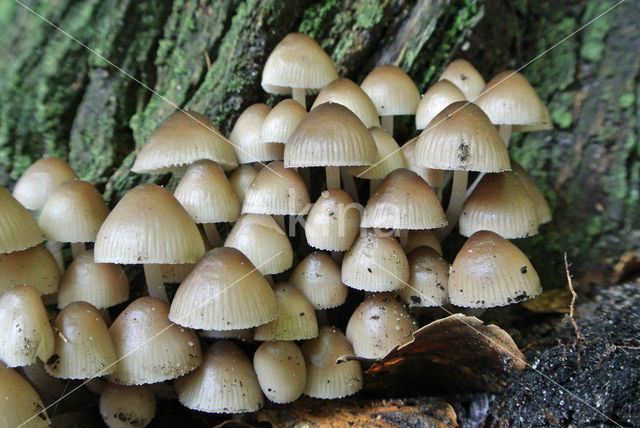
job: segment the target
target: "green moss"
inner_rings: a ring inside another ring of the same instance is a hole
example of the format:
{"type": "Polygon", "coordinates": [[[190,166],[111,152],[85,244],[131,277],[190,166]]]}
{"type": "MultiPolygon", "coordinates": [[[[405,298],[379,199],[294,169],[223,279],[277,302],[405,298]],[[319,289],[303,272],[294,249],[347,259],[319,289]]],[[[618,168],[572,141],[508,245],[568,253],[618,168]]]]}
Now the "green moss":
{"type": "Polygon", "coordinates": [[[570,127],[573,121],[573,102],[574,96],[573,92],[561,92],[554,96],[548,107],[550,111],[551,118],[556,126],[561,129],[565,129],[570,127]]]}
{"type": "Polygon", "coordinates": [[[612,1],[601,1],[595,2],[593,1],[588,3],[583,16],[583,21],[585,24],[593,20],[584,30],[583,41],[580,50],[580,55],[587,60],[593,62],[599,62],[601,61],[605,45],[605,36],[609,31],[614,20],[616,11],[601,15],[614,4],[612,1]]]}
{"type": "Polygon", "coordinates": [[[303,16],[302,20],[298,27],[298,32],[309,35],[311,38],[318,39],[318,30],[331,21],[332,17],[342,8],[343,2],[339,0],[327,0],[329,1],[319,2],[305,10],[303,16]]]}
{"type": "Polygon", "coordinates": [[[635,101],[635,95],[632,93],[626,93],[628,94],[623,94],[619,99],[619,104],[621,108],[626,109],[631,108],[633,105],[635,101]]]}

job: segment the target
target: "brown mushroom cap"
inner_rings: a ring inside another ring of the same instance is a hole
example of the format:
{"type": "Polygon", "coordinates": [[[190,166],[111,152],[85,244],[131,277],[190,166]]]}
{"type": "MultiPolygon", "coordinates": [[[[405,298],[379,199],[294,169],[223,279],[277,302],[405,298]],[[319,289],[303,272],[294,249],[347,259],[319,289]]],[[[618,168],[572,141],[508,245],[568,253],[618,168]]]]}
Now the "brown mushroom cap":
{"type": "Polygon", "coordinates": [[[9,253],[14,251],[18,251],[30,248],[44,241],[44,237],[35,219],[28,210],[19,203],[4,187],[0,186],[0,253],[9,253]]]}
{"type": "Polygon", "coordinates": [[[60,279],[60,274],[56,263],[52,255],[43,243],[25,250],[12,252],[7,254],[0,254],[0,294],[12,287],[16,285],[27,284],[31,285],[38,290],[39,294],[46,295],[52,293],[58,290],[58,286],[60,279]]]}
{"type": "Polygon", "coordinates": [[[259,172],[256,178],[246,191],[242,209],[243,213],[267,214],[272,215],[296,215],[305,213],[310,203],[309,194],[301,176],[293,168],[285,168],[282,162],[277,161],[269,164],[259,172]]]}
{"type": "Polygon", "coordinates": [[[410,77],[401,68],[391,65],[384,65],[376,68],[367,75],[360,86],[373,102],[380,116],[407,115],[414,115],[420,100],[420,94],[418,88],[410,77]]]}
{"type": "Polygon", "coordinates": [[[450,265],[435,249],[425,246],[414,249],[408,256],[410,271],[409,285],[399,290],[398,293],[404,302],[410,307],[427,307],[440,306],[449,302],[448,283],[450,265]]]}
{"type": "Polygon", "coordinates": [[[353,201],[345,191],[333,189],[324,191],[314,204],[309,212],[305,226],[305,234],[309,245],[317,249],[333,251],[346,251],[351,247],[359,231],[360,213],[353,201]]]}
{"type": "Polygon", "coordinates": [[[419,137],[415,137],[401,146],[401,150],[405,159],[408,168],[416,173],[425,180],[428,184],[434,188],[439,188],[443,186],[444,178],[444,171],[440,169],[427,168],[421,165],[415,155],[415,148],[419,137]]]}
{"type": "Polygon", "coordinates": [[[481,91],[485,85],[485,81],[478,71],[467,61],[463,59],[457,59],[450,63],[440,76],[440,81],[445,79],[451,82],[461,90],[465,96],[467,100],[473,101],[481,91]]]}
{"type": "Polygon", "coordinates": [[[35,162],[27,169],[16,183],[13,192],[13,197],[18,201],[26,208],[32,210],[41,210],[51,193],[64,181],[76,179],[78,178],[76,174],[70,166],[64,161],[56,157],[46,157],[40,159],[35,162]]]}
{"type": "Polygon", "coordinates": [[[347,286],[342,282],[340,268],[327,254],[320,252],[314,252],[305,257],[296,267],[289,278],[290,283],[301,290],[315,309],[323,309],[332,308],[343,304],[347,298],[348,290],[347,286]]]}
{"type": "Polygon", "coordinates": [[[317,96],[311,108],[311,110],[319,105],[329,102],[335,103],[343,105],[353,112],[363,123],[367,128],[378,127],[380,126],[379,116],[376,107],[366,93],[354,82],[346,78],[341,78],[335,80],[323,88],[317,96]]]}
{"type": "Polygon", "coordinates": [[[433,230],[413,230],[409,231],[408,238],[404,248],[405,252],[408,254],[418,247],[425,246],[432,248],[439,254],[442,255],[442,248],[440,243],[433,230]]]}
{"type": "Polygon", "coordinates": [[[416,125],[416,129],[421,130],[425,128],[437,114],[453,102],[462,101],[467,99],[460,89],[448,80],[440,80],[427,90],[420,101],[416,113],[415,119],[416,125]]]}

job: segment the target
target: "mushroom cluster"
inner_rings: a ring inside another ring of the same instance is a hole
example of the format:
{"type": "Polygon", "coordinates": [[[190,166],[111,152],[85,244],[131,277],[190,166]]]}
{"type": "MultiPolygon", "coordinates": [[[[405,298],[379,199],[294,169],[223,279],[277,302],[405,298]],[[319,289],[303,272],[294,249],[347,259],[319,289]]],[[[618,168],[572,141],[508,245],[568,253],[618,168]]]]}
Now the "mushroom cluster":
{"type": "Polygon", "coordinates": [[[487,84],[468,61],[454,60],[422,98],[412,78],[396,66],[383,65],[370,72],[360,85],[339,76],[330,58],[312,38],[302,34],[289,34],[275,48],[265,63],[261,85],[268,93],[286,97],[274,107],[256,103],[243,110],[227,139],[207,118],[193,111],[178,110],[161,124],[138,153],[132,170],[137,173],[172,173],[180,179],[174,191],[147,183],[131,189],[110,211],[93,184],[78,180],[72,169],[58,158],[44,158],[34,164],[15,185],[13,195],[0,186],[0,321],[8,327],[0,333],[0,386],[16,391],[10,398],[40,403],[37,408],[0,411],[0,425],[27,418],[47,424],[42,402],[12,367],[37,364],[52,378],[92,380],[87,385],[100,395],[100,412],[108,426],[118,426],[123,417],[143,427],[153,419],[157,392],[169,389],[186,408],[213,413],[239,413],[259,410],[266,402],[291,403],[303,394],[329,400],[354,394],[363,387],[362,360],[379,359],[410,338],[419,326],[412,315],[415,308],[451,305],[463,308],[486,308],[517,303],[541,293],[540,281],[528,258],[509,240],[533,235],[551,216],[549,207],[527,172],[507,155],[510,131],[530,131],[550,128],[549,115],[529,84],[516,72],[502,72],[487,84]],[[142,265],[149,295],[129,300],[129,283],[122,265],[142,265]],[[414,114],[418,136],[401,145],[394,139],[393,116],[414,114]],[[441,242],[456,226],[468,239],[450,265],[442,253],[441,242]],[[318,167],[325,170],[326,185],[318,185],[318,167]],[[69,243],[73,257],[64,260],[63,244],[69,243]],[[468,172],[478,172],[476,182],[468,186],[468,172]],[[166,283],[180,284],[174,294],[167,292],[166,283]],[[307,113],[307,96],[318,95],[307,113]]]}

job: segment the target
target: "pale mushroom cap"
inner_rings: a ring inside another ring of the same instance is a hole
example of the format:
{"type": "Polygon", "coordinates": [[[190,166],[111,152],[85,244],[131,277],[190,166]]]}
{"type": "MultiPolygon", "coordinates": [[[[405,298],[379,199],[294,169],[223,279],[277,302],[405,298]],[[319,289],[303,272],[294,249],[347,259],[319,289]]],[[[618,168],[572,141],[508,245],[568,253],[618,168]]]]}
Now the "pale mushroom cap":
{"type": "Polygon", "coordinates": [[[415,249],[421,246],[427,246],[434,249],[438,254],[442,255],[442,248],[440,243],[435,234],[432,230],[413,230],[408,233],[408,238],[404,249],[407,254],[411,252],[415,249]]]}
{"type": "Polygon", "coordinates": [[[269,284],[244,254],[234,248],[219,247],[210,251],[203,257],[180,285],[172,302],[169,316],[170,320],[186,327],[209,330],[213,329],[220,330],[243,329],[266,323],[273,320],[279,314],[275,295],[269,284]]]}
{"type": "Polygon", "coordinates": [[[237,221],[229,233],[225,242],[225,247],[233,247],[243,252],[262,275],[281,273],[291,267],[293,262],[293,249],[287,236],[271,216],[258,214],[243,214],[237,221]]]}
{"type": "Polygon", "coordinates": [[[498,74],[485,86],[475,102],[487,115],[493,124],[500,125],[523,125],[533,127],[537,130],[552,129],[552,123],[548,111],[528,81],[518,72],[510,70],[498,74]]]}
{"type": "Polygon", "coordinates": [[[459,220],[459,230],[460,234],[467,237],[480,230],[490,230],[507,239],[521,238],[538,234],[538,220],[533,202],[529,197],[517,176],[514,172],[508,171],[499,174],[495,173],[485,175],[469,197],[465,200],[459,220]]]}
{"type": "Polygon", "coordinates": [[[235,194],[237,195],[241,203],[244,201],[246,191],[253,181],[259,172],[254,167],[249,164],[244,164],[246,165],[241,165],[235,169],[233,171],[229,179],[230,182],[235,194]]]}
{"type": "Polygon", "coordinates": [[[447,222],[444,211],[438,198],[431,186],[413,171],[401,168],[393,171],[381,182],[376,191],[369,199],[362,216],[361,227],[366,228],[399,229],[432,229],[446,226],[447,222]]]}
{"type": "Polygon", "coordinates": [[[13,196],[26,208],[30,210],[41,210],[51,193],[64,181],[76,179],[77,175],[69,165],[64,161],[56,157],[46,157],[40,159],[34,163],[27,169],[16,183],[13,192],[13,196]]]}
{"type": "Polygon", "coordinates": [[[448,80],[440,80],[433,85],[423,96],[418,106],[415,117],[416,125],[416,129],[421,130],[425,128],[437,114],[450,104],[457,101],[465,101],[466,97],[460,89],[448,80]]]}
{"type": "Polygon", "coordinates": [[[526,256],[514,245],[494,232],[486,231],[478,231],[468,239],[456,257],[451,267],[449,281],[449,295],[450,301],[453,305],[465,307],[483,308],[513,304],[535,297],[542,291],[539,278],[535,270],[526,256]]]}
{"type": "Polygon", "coordinates": [[[307,383],[304,390],[304,394],[314,398],[329,399],[340,398],[354,394],[363,387],[363,379],[361,367],[359,361],[354,360],[337,363],[338,358],[347,355],[354,355],[354,349],[342,332],[337,327],[321,327],[317,338],[305,342],[301,347],[307,367],[307,383]]]}
{"type": "Polygon", "coordinates": [[[282,162],[277,161],[269,164],[260,171],[253,182],[246,191],[242,209],[243,213],[267,214],[272,215],[293,215],[304,214],[309,208],[310,200],[308,191],[303,180],[295,169],[285,168],[282,162]]]}
{"type": "Polygon", "coordinates": [[[417,330],[417,325],[397,296],[391,293],[375,293],[357,307],[350,318],[346,330],[346,336],[352,345],[356,356],[371,359],[377,359],[386,356],[393,348],[407,342],[411,339],[413,331],[417,330]]]}
{"type": "Polygon", "coordinates": [[[37,290],[29,285],[18,285],[10,289],[0,296],[0,323],[3,327],[0,331],[0,360],[4,361],[9,367],[23,366],[33,364],[37,358],[43,361],[47,361],[54,351],[54,338],[52,329],[44,306],[37,290]]]}
{"type": "Polygon", "coordinates": [[[192,330],[178,326],[170,322],[168,318],[169,308],[168,304],[158,299],[150,297],[141,297],[129,304],[113,323],[110,329],[118,360],[115,371],[107,377],[110,382],[127,385],[153,383],[175,378],[191,371],[200,365],[202,361],[200,346],[196,335],[192,330]]]}
{"type": "Polygon", "coordinates": [[[99,263],[143,264],[158,264],[195,263],[204,253],[205,249],[201,235],[190,216],[170,192],[159,186],[152,184],[143,184],[132,189],[122,198],[104,222],[97,236],[95,246],[95,261],[99,263]]]}
{"type": "Polygon", "coordinates": [[[180,109],[167,118],[156,130],[138,153],[131,171],[138,173],[164,173],[182,168],[201,159],[209,159],[215,161],[225,170],[230,170],[237,166],[237,162],[232,144],[219,132],[209,120],[200,114],[193,111],[182,112],[180,109]]]}
{"type": "Polygon", "coordinates": [[[552,220],[552,216],[551,210],[544,196],[536,184],[531,177],[522,166],[512,159],[511,166],[513,171],[519,179],[530,199],[532,200],[538,221],[541,225],[552,220]]]}
{"type": "Polygon", "coordinates": [[[290,33],[277,44],[267,59],[262,73],[262,87],[266,92],[279,95],[287,95],[291,93],[291,88],[305,88],[312,94],[324,87],[332,81],[338,78],[337,72],[331,59],[321,47],[313,39],[306,35],[298,33],[290,33]]]}
{"type": "Polygon", "coordinates": [[[37,428],[50,426],[50,422],[43,403],[35,390],[26,379],[25,379],[15,370],[7,367],[4,363],[0,361],[0,398],[0,426],[5,427],[37,428]]]}
{"type": "Polygon", "coordinates": [[[270,111],[270,107],[265,104],[253,104],[245,109],[238,118],[230,134],[229,139],[232,143],[239,163],[244,164],[256,162],[264,162],[283,159],[284,148],[282,144],[278,143],[262,143],[260,139],[262,127],[267,115],[270,111]]]}
{"type": "Polygon", "coordinates": [[[150,423],[155,415],[156,409],[156,400],[154,395],[148,386],[144,385],[130,386],[118,385],[107,383],[100,394],[100,399],[99,403],[101,416],[106,425],[110,428],[144,428],[150,423]]]}
{"type": "Polygon", "coordinates": [[[282,404],[294,401],[302,394],[306,384],[306,365],[300,348],[293,342],[279,341],[263,342],[255,352],[253,359],[253,365],[262,391],[270,401],[282,404]]]}
{"type": "Polygon", "coordinates": [[[306,257],[296,266],[289,279],[290,283],[299,289],[304,294],[315,309],[323,309],[332,308],[343,304],[347,298],[348,290],[347,286],[342,282],[340,268],[327,254],[320,252],[313,252],[306,257]]]}
{"type": "Polygon", "coordinates": [[[274,292],[277,300],[278,312],[277,318],[269,323],[258,326],[254,330],[254,339],[262,341],[277,340],[302,340],[317,337],[318,333],[318,324],[314,310],[310,302],[301,291],[292,285],[285,283],[281,283],[274,286],[274,292]]]}
{"type": "Polygon", "coordinates": [[[395,66],[389,65],[384,65],[376,68],[368,74],[360,86],[373,102],[380,116],[407,115],[415,115],[420,99],[420,94],[418,88],[410,77],[401,69],[395,66]]]}
{"type": "Polygon", "coordinates": [[[440,169],[427,168],[419,164],[418,160],[415,155],[415,148],[419,137],[415,137],[404,144],[401,148],[404,157],[408,168],[416,173],[425,180],[428,184],[434,188],[438,188],[442,187],[444,180],[444,171],[440,169]]]}
{"type": "Polygon", "coordinates": [[[370,131],[376,145],[377,153],[377,157],[372,167],[360,166],[347,167],[347,171],[352,175],[366,179],[384,179],[390,172],[400,168],[407,168],[405,159],[399,145],[392,136],[381,128],[372,128],[370,131]]]}
{"type": "Polygon", "coordinates": [[[240,214],[241,203],[221,167],[211,160],[201,160],[190,165],[174,191],[174,196],[181,204],[189,214],[195,223],[206,223],[229,222],[235,221],[240,214]]]}
{"type": "Polygon", "coordinates": [[[441,306],[449,302],[448,283],[450,265],[436,250],[430,247],[424,246],[415,249],[408,255],[408,259],[410,268],[410,277],[408,286],[401,289],[398,292],[403,301],[410,307],[426,307],[441,306]]]}
{"type": "Polygon", "coordinates": [[[6,253],[23,250],[37,245],[43,241],[44,237],[35,219],[28,210],[19,203],[4,187],[0,186],[0,253],[6,253]]]}
{"type": "Polygon", "coordinates": [[[98,310],[90,304],[85,302],[73,302],[65,307],[58,315],[53,323],[60,334],[56,335],[54,355],[46,362],[45,369],[51,375],[58,378],[71,379],[84,379],[106,375],[112,373],[115,369],[116,355],[114,345],[108,329],[98,310]]]}
{"type": "Polygon", "coordinates": [[[72,263],[65,272],[60,284],[58,295],[58,308],[62,309],[70,303],[76,301],[85,301],[100,309],[110,307],[123,302],[129,298],[129,282],[124,271],[120,265],[109,263],[94,263],[94,250],[88,250],[76,256],[72,263]]]}
{"type": "Polygon", "coordinates": [[[39,225],[48,240],[62,242],[94,242],[99,229],[110,212],[103,198],[94,186],[90,183],[78,180],[71,180],[62,183],[50,196],[43,207],[39,219],[39,225]]]}
{"type": "Polygon", "coordinates": [[[415,151],[416,161],[426,167],[450,170],[455,170],[489,172],[499,172],[510,170],[509,159],[507,149],[498,132],[484,112],[475,104],[464,102],[457,102],[451,104],[437,115],[419,136],[415,151]]]}
{"type": "Polygon", "coordinates": [[[41,295],[46,295],[57,291],[60,278],[60,274],[56,263],[52,255],[43,243],[25,250],[12,252],[7,254],[0,254],[0,294],[12,287],[16,285],[28,284],[36,288],[41,295]]]}
{"type": "Polygon", "coordinates": [[[284,156],[285,167],[339,166],[360,165],[372,165],[376,158],[376,147],[372,135],[357,116],[344,106],[334,103],[325,103],[318,106],[308,113],[288,139],[285,145],[284,156]]]}
{"type": "Polygon", "coordinates": [[[450,63],[440,76],[440,81],[445,79],[451,82],[461,90],[465,96],[467,100],[473,101],[481,91],[485,85],[485,81],[478,71],[468,61],[461,59],[457,59],[450,63]]]}
{"type": "Polygon", "coordinates": [[[344,256],[342,267],[342,281],[351,288],[374,292],[385,291],[392,291],[404,287],[409,279],[409,268],[406,256],[399,243],[390,233],[368,229],[361,229],[360,234],[349,251],[344,256]]]}
{"type": "Polygon", "coordinates": [[[277,104],[266,116],[262,125],[260,142],[265,143],[280,143],[284,144],[306,114],[305,108],[296,101],[292,99],[285,99],[277,104]]]}
{"type": "Polygon", "coordinates": [[[380,121],[377,109],[365,91],[352,81],[346,78],[339,78],[330,83],[319,92],[311,108],[311,110],[321,104],[329,102],[340,104],[352,111],[363,123],[367,128],[380,127],[380,121]]]}
{"type": "Polygon", "coordinates": [[[346,251],[351,247],[359,231],[360,219],[359,205],[355,204],[345,191],[333,189],[323,192],[309,212],[305,226],[305,233],[308,244],[317,249],[333,251],[346,251]]]}
{"type": "Polygon", "coordinates": [[[211,346],[204,356],[203,364],[196,370],[186,376],[176,379],[174,383],[180,402],[188,408],[210,413],[240,413],[256,411],[264,406],[264,398],[251,362],[239,347],[228,341],[218,341],[211,346]]]}

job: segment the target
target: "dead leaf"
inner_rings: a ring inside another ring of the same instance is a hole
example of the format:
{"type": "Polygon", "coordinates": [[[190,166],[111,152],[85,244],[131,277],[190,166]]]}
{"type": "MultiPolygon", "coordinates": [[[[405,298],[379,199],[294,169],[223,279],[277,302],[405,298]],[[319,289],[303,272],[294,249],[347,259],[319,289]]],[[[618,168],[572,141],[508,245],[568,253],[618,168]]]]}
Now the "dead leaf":
{"type": "Polygon", "coordinates": [[[640,250],[626,252],[615,266],[611,278],[611,285],[619,284],[625,280],[630,280],[640,275],[640,250]]]}

